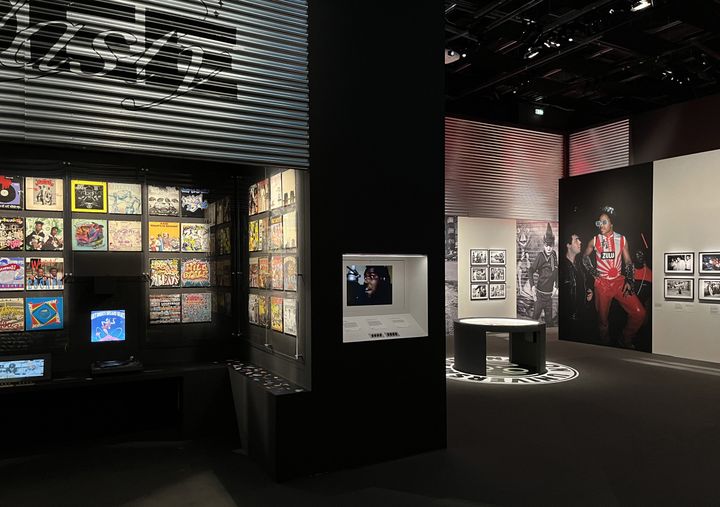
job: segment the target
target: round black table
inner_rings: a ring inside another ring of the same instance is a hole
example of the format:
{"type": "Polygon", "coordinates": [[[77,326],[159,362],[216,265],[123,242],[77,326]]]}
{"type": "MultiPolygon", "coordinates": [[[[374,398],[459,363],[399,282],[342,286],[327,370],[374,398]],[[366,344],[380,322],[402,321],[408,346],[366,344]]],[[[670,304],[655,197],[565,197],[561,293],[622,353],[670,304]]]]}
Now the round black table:
{"type": "Polygon", "coordinates": [[[486,375],[486,358],[487,354],[486,339],[486,332],[509,332],[510,362],[528,370],[529,372],[543,374],[547,372],[545,359],[546,329],[545,324],[537,321],[524,319],[491,317],[478,317],[454,320],[454,345],[455,351],[454,368],[460,371],[480,375],[486,375]]]}

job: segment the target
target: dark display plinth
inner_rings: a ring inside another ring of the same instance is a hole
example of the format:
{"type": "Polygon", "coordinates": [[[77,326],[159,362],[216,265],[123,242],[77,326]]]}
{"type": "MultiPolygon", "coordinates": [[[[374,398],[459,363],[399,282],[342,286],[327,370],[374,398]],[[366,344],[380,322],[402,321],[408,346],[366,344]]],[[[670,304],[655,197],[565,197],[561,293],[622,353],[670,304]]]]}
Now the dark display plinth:
{"type": "Polygon", "coordinates": [[[510,333],[510,362],[515,364],[532,372],[542,374],[546,373],[545,352],[546,343],[545,324],[536,321],[519,319],[503,318],[469,318],[454,321],[455,345],[455,361],[454,368],[459,371],[481,375],[486,375],[486,332],[510,333]]]}

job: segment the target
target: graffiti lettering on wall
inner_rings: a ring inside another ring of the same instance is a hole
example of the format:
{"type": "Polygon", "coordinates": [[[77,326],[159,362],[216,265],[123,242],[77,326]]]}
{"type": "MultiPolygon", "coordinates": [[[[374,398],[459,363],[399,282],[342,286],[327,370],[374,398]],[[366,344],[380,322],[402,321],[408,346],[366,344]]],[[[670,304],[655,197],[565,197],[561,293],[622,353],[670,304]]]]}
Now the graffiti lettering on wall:
{"type": "Polygon", "coordinates": [[[222,73],[233,69],[231,52],[236,47],[236,29],[223,20],[223,1],[186,0],[182,9],[170,10],[146,7],[143,2],[131,2],[123,0],[12,0],[0,4],[0,82],[44,78],[64,73],[106,81],[114,81],[114,85],[124,87],[132,94],[120,99],[119,106],[127,110],[140,110],[154,107],[198,89],[234,96],[235,91],[230,79],[222,73]],[[1,72],[16,70],[23,72],[1,72]]]}

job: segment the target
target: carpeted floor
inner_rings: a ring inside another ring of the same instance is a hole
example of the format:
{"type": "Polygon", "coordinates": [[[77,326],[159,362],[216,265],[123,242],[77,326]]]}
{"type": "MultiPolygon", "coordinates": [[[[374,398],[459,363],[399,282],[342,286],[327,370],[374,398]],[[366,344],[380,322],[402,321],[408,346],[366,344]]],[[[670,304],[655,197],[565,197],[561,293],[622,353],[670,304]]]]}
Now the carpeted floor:
{"type": "MultiPolygon", "coordinates": [[[[246,458],[221,443],[185,442],[153,442],[55,449],[47,453],[0,462],[0,506],[305,506],[446,506],[493,505],[604,506],[696,506],[720,504],[715,482],[720,470],[720,365],[558,341],[549,335],[547,359],[575,367],[581,375],[571,382],[541,386],[489,385],[448,381],[448,449],[383,464],[276,484],[246,458]]],[[[489,338],[488,349],[490,354],[505,354],[507,342],[498,336],[489,338]]]]}

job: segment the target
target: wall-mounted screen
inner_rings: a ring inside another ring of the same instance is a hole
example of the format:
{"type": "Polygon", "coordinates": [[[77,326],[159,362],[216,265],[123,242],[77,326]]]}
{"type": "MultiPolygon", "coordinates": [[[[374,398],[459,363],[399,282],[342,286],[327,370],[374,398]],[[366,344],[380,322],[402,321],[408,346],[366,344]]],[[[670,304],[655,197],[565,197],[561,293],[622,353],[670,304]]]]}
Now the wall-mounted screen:
{"type": "Polygon", "coordinates": [[[353,264],[346,266],[347,271],[346,282],[347,306],[390,305],[393,303],[392,294],[392,265],[359,265],[353,264]]]}
{"type": "Polygon", "coordinates": [[[50,380],[50,355],[45,355],[0,356],[0,383],[10,383],[25,382],[37,380],[50,380]]]}
{"type": "Polygon", "coordinates": [[[91,312],[91,343],[117,341],[125,341],[126,337],[125,328],[125,310],[96,310],[91,312]]]}

